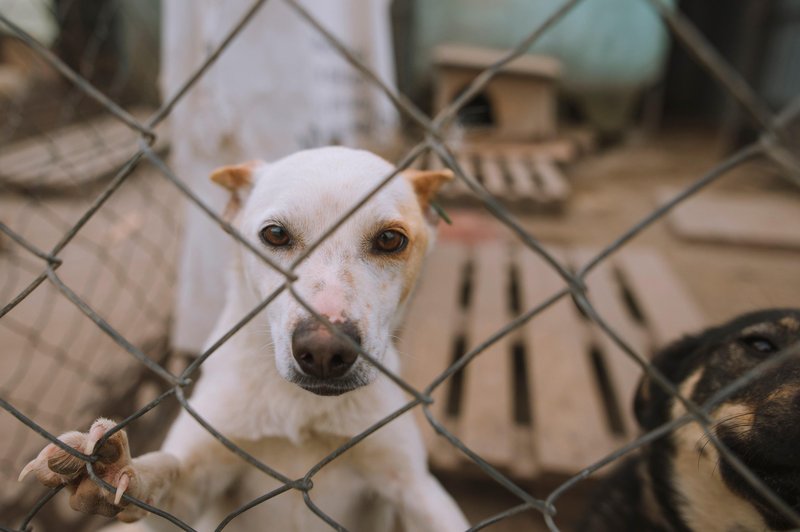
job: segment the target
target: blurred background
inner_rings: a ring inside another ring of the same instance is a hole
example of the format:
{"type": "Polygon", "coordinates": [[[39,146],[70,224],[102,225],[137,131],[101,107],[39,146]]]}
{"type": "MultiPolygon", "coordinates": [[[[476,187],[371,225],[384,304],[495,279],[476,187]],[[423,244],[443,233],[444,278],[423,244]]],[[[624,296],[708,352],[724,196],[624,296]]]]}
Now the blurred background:
{"type": "MultiPolygon", "coordinates": [[[[225,258],[234,241],[154,166],[142,162],[75,235],[70,232],[136,152],[138,135],[85,90],[88,83],[142,122],[176,94],[182,94],[159,127],[154,148],[195,195],[221,214],[227,198],[206,179],[215,167],[256,158],[273,160],[300,149],[335,144],[367,148],[396,163],[426,135],[375,86],[376,79],[432,115],[457,99],[474,79],[554,14],[564,2],[509,0],[350,0],[265,3],[196,83],[186,84],[253,4],[245,0],[0,0],[0,221],[8,231],[0,232],[0,304],[10,306],[0,319],[0,396],[51,433],[87,426],[96,416],[126,417],[161,393],[165,386],[71,302],[57,285],[45,281],[16,303],[47,266],[11,234],[64,259],[57,276],[118,333],[156,362],[176,372],[201,351],[223,301],[225,258]],[[369,71],[356,70],[304,13],[342,43],[369,71]],[[77,84],[57,70],[63,64],[81,76],[77,84]]],[[[444,134],[458,164],[568,267],[577,268],[660,205],[763,133],[763,129],[669,32],[651,3],[643,0],[585,0],[577,4],[455,113],[444,134]]],[[[763,157],[735,166],[720,181],[684,203],[638,237],[588,278],[600,312],[646,355],[680,335],[760,307],[799,306],[800,200],[797,174],[763,157]]],[[[630,404],[639,371],[565,300],[496,344],[438,390],[436,413],[466,444],[538,498],[635,436],[630,404]]],[[[405,378],[422,388],[456,359],[507,323],[563,287],[563,282],[498,221],[462,181],[443,191],[440,203],[453,223],[441,227],[440,245],[423,278],[401,343],[405,378]]],[[[766,112],[779,113],[781,139],[790,159],[799,155],[800,4],[789,0],[657,1],[667,13],[681,13],[750,89],[766,112]]],[[[16,480],[18,473],[46,441],[5,411],[0,409],[0,526],[16,527],[44,490],[16,480]]],[[[431,465],[474,522],[517,504],[518,500],[428,430],[431,465]]],[[[178,405],[168,400],[135,422],[131,432],[136,455],[157,447],[178,405]]],[[[71,513],[61,496],[35,517],[40,530],[89,530],[106,523],[71,513]]],[[[558,523],[569,530],[593,485],[589,478],[560,501],[558,523]]],[[[529,512],[497,523],[491,530],[538,529],[542,516],[529,512]]],[[[418,168],[444,166],[431,152],[413,163],[418,168]]]]}

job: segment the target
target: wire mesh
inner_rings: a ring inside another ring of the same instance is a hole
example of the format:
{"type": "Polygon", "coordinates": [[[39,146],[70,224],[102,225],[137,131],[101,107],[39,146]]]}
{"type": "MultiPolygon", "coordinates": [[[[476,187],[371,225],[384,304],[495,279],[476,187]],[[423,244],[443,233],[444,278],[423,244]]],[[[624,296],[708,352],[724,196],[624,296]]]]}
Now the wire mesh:
{"type": "MultiPolygon", "coordinates": [[[[444,131],[459,109],[580,2],[567,0],[501,59],[477,76],[458,98],[432,118],[386,84],[298,1],[283,0],[396,106],[399,112],[424,131],[424,139],[400,159],[396,169],[346,212],[286,270],[279,268],[206,205],[167,165],[159,148],[159,125],[253,19],[266,1],[255,1],[184,85],[148,117],[131,113],[116,102],[119,79],[100,90],[93,81],[93,65],[117,3],[109,3],[77,69],[69,65],[0,13],[0,23],[68,82],[59,123],[69,125],[84,108],[109,114],[125,131],[118,141],[125,155],[103,182],[87,183],[69,170],[69,150],[52,143],[40,164],[60,165],[61,181],[29,180],[24,183],[25,201],[13,210],[3,208],[0,231],[6,238],[7,277],[0,288],[3,304],[0,325],[13,341],[5,349],[19,353],[14,366],[5,368],[0,408],[18,421],[0,449],[0,467],[7,476],[17,476],[22,453],[48,440],[84,462],[92,479],[109,491],[115,490],[93,472],[98,450],[107,439],[135,421],[159,423],[153,414],[176,406],[185,410],[219,441],[248,464],[283,484],[237,509],[218,524],[221,530],[243,513],[290,490],[300,491],[309,510],[336,530],[344,528],[314,502],[313,478],[326,466],[407,411],[420,408],[436,432],[520,500],[520,504],[474,525],[474,531],[523,512],[540,512],[551,529],[558,530],[554,520],[560,496],[604,466],[686,423],[698,422],[721,454],[768,502],[797,527],[800,516],[775,494],[711,430],[710,409],[773,365],[798,354],[798,344],[740,378],[706,404],[695,404],[685,397],[597,311],[583,281],[589,273],[676,206],[747,161],[764,157],[780,165],[791,180],[800,175],[800,166],[785,129],[798,110],[796,103],[776,117],[683,15],[658,0],[649,0],[674,36],[741,106],[761,135],[629,228],[574,273],[469,173],[460,166],[444,131]],[[563,288],[507,324],[456,361],[422,390],[417,390],[334,327],[293,289],[297,268],[329,236],[401,172],[430,150],[438,155],[520,242],[544,259],[563,280],[563,288]],[[567,297],[658,385],[685,405],[687,414],[646,434],[576,474],[542,499],[534,496],[459,440],[431,411],[432,393],[491,346],[560,300],[567,297]],[[290,478],[257,459],[207,422],[186,400],[186,390],[206,359],[284,291],[288,291],[306,310],[411,396],[408,402],[338,448],[299,478],[290,478]],[[229,235],[283,275],[285,283],[183,370],[170,362],[174,355],[161,340],[167,336],[170,304],[164,298],[175,281],[174,255],[180,240],[180,222],[171,206],[178,198],[197,204],[229,235]],[[82,425],[106,410],[134,412],[101,439],[91,456],[60,442],[53,434],[82,425]],[[30,370],[34,351],[48,360],[36,386],[19,387],[30,370]],[[42,200],[53,187],[78,194],[78,202],[62,203],[42,200]],[[109,383],[107,374],[127,376],[109,383]],[[54,371],[64,372],[55,384],[51,378],[54,371]],[[119,290],[129,293],[127,298],[114,297],[119,290]],[[81,390],[79,398],[69,396],[72,389],[81,390]],[[54,402],[58,410],[43,407],[54,402]],[[120,246],[131,239],[136,245],[120,246]]],[[[2,530],[27,531],[34,518],[48,524],[47,515],[59,487],[43,493],[9,493],[0,497],[6,507],[25,510],[1,514],[2,530]]],[[[2,137],[8,142],[26,117],[25,101],[12,102],[2,137]]],[[[194,530],[179,518],[126,494],[125,501],[158,515],[182,530],[194,530]]],[[[96,131],[81,131],[107,151],[116,147],[96,131]]],[[[3,181],[4,189],[19,191],[14,182],[3,181]]]]}

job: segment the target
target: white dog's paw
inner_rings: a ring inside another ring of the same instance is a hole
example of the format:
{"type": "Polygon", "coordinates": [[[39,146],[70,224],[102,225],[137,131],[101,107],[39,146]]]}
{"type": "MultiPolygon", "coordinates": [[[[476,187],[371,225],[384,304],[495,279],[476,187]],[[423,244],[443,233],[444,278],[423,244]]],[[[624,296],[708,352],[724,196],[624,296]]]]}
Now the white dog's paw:
{"type": "MultiPolygon", "coordinates": [[[[124,492],[140,499],[136,472],[132,466],[127,436],[124,431],[117,431],[97,451],[98,460],[93,464],[93,470],[98,477],[115,487],[116,491],[110,491],[97,484],[90,478],[84,461],[72,455],[53,443],[46,446],[39,455],[25,466],[19,476],[20,482],[32,472],[43,485],[54,487],[65,484],[71,492],[70,506],[77,511],[111,517],[116,516],[129,505],[121,499],[124,492]]],[[[87,434],[75,431],[63,434],[57,439],[90,456],[101,437],[116,425],[113,421],[101,418],[94,422],[87,434]]],[[[142,516],[142,511],[132,506],[124,515],[119,515],[122,520],[134,520],[142,516]]]]}

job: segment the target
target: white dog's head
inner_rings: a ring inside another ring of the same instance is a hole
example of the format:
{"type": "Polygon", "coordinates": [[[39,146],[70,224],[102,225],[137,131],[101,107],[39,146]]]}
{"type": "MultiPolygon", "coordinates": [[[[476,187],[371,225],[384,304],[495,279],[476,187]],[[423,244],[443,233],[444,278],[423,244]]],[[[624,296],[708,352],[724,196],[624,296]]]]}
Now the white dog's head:
{"type": "MultiPolygon", "coordinates": [[[[403,309],[414,286],[425,255],[433,241],[436,216],[431,213],[430,200],[442,184],[453,178],[449,171],[408,171],[394,178],[315,249],[296,268],[295,292],[321,315],[378,361],[383,361],[401,319],[403,309]]],[[[246,238],[286,269],[365,195],[395,169],[390,163],[369,152],[344,148],[323,148],[299,152],[274,163],[253,162],[219,169],[211,177],[235,194],[228,215],[236,214],[234,225],[246,238]],[[252,188],[240,210],[235,190],[239,188],[252,188]]],[[[287,290],[263,311],[272,342],[276,366],[281,377],[319,395],[337,395],[372,382],[378,371],[349,344],[331,333],[287,290]]],[[[285,281],[284,277],[252,253],[243,252],[242,262],[245,284],[259,300],[264,300],[285,281]]]]}

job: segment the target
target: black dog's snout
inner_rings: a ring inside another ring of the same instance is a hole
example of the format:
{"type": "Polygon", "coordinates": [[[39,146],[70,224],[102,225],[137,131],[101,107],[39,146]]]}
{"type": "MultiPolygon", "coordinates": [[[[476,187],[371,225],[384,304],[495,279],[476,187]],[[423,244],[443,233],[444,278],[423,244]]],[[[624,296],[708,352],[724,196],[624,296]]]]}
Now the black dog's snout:
{"type": "MultiPolygon", "coordinates": [[[[358,351],[347,342],[335,335],[315,319],[311,318],[300,323],[295,330],[292,337],[292,352],[301,369],[308,375],[322,379],[331,379],[343,376],[352,366],[358,357],[358,351]]],[[[361,340],[358,330],[354,323],[348,322],[333,324],[338,330],[360,346],[361,340]]]]}

